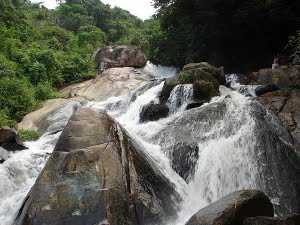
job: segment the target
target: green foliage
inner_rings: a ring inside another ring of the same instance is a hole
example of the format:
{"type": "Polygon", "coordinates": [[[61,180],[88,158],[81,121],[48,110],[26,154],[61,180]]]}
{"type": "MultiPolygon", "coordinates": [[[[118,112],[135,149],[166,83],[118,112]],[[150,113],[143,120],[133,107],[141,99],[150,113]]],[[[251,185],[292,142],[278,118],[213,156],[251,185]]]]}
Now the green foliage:
{"type": "Polygon", "coordinates": [[[40,136],[38,132],[33,130],[19,130],[18,132],[18,136],[20,137],[22,141],[33,141],[39,139],[40,136]]]}
{"type": "Polygon", "coordinates": [[[119,8],[112,8],[98,0],[68,0],[53,11],[36,4],[21,0],[0,0],[0,121],[0,125],[7,125],[12,126],[26,114],[37,107],[43,100],[58,97],[57,89],[72,83],[92,78],[96,73],[92,55],[95,50],[111,43],[134,43],[146,49],[149,45],[143,29],[143,22],[128,12],[119,8]]]}
{"type": "Polygon", "coordinates": [[[290,37],[289,40],[288,44],[287,44],[286,48],[289,54],[291,62],[295,65],[300,65],[300,30],[298,30],[296,35],[290,37]]]}
{"type": "Polygon", "coordinates": [[[43,101],[45,100],[59,97],[59,93],[54,90],[52,86],[49,82],[45,82],[43,83],[41,82],[35,87],[34,92],[35,98],[39,101],[43,101]]]}
{"type": "Polygon", "coordinates": [[[232,70],[236,72],[241,71],[241,72],[259,67],[270,66],[273,60],[274,55],[280,53],[285,45],[289,36],[294,33],[299,24],[300,1],[296,0],[216,0],[209,1],[205,0],[154,0],[155,4],[158,9],[158,15],[163,33],[163,37],[155,44],[160,46],[157,50],[155,57],[161,62],[165,64],[171,64],[180,66],[192,62],[206,61],[216,65],[224,65],[227,70],[232,70]]]}
{"type": "Polygon", "coordinates": [[[8,126],[9,127],[14,127],[15,125],[15,121],[10,119],[8,115],[7,114],[6,110],[0,110],[0,127],[8,126]]]}
{"type": "Polygon", "coordinates": [[[31,85],[26,79],[10,78],[0,78],[0,108],[6,111],[8,117],[16,120],[20,120],[24,115],[32,110],[36,106],[36,102],[34,97],[34,93],[31,85]]]}

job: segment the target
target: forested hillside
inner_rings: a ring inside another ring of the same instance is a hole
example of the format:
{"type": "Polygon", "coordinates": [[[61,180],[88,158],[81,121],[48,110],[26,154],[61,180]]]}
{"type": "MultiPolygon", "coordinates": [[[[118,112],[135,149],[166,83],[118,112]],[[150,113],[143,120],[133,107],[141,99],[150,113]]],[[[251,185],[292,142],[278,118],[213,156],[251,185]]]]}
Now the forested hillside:
{"type": "Polygon", "coordinates": [[[64,3],[54,10],[50,10],[40,5],[21,0],[0,0],[0,110],[0,126],[7,125],[11,126],[21,119],[25,114],[38,107],[41,101],[57,96],[56,89],[65,85],[93,77],[95,73],[95,67],[93,63],[92,56],[95,49],[112,43],[137,45],[143,47],[145,51],[149,53],[151,36],[156,34],[158,23],[151,20],[144,22],[126,11],[119,8],[113,8],[97,0],[77,1],[69,0],[64,3]]]}
{"type": "Polygon", "coordinates": [[[54,10],[50,10],[38,4],[34,4],[23,0],[0,0],[0,125],[13,125],[27,113],[38,107],[41,101],[57,96],[57,88],[95,76],[95,66],[92,59],[93,52],[98,48],[111,44],[129,44],[141,47],[153,63],[180,67],[187,63],[203,61],[207,61],[214,65],[223,66],[227,72],[243,72],[271,65],[274,57],[278,54],[287,56],[289,61],[293,63],[300,63],[300,3],[296,0],[217,0],[210,1],[202,0],[153,0],[158,11],[153,19],[143,21],[120,8],[112,8],[98,0],[70,0],[64,1],[54,10]]]}
{"type": "Polygon", "coordinates": [[[156,55],[151,56],[155,61],[170,65],[183,65],[187,63],[201,61],[208,61],[213,64],[223,66],[229,71],[245,71],[270,66],[275,55],[280,54],[291,54],[295,56],[296,48],[295,49],[296,38],[292,38],[290,52],[285,52],[285,47],[290,36],[296,35],[296,31],[300,29],[300,1],[296,0],[186,0],[154,0],[155,4],[159,11],[158,15],[164,35],[160,42],[156,55]]]}

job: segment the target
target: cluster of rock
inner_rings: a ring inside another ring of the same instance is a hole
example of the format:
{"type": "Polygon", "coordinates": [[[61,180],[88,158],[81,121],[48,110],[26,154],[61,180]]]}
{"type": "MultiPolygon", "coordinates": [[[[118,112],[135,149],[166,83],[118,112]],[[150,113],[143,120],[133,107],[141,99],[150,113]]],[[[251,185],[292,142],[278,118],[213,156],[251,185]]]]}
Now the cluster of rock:
{"type": "Polygon", "coordinates": [[[146,57],[142,50],[136,47],[132,46],[120,45],[122,46],[108,46],[97,50],[94,54],[94,59],[97,65],[98,70],[101,72],[105,70],[110,68],[125,67],[131,67],[140,68],[145,66],[147,61],[146,57]]]}
{"type": "Polygon", "coordinates": [[[219,93],[219,85],[225,84],[225,78],[223,68],[217,68],[205,62],[195,63],[185,65],[183,69],[177,76],[170,78],[166,79],[166,80],[161,93],[159,97],[159,103],[156,104],[152,103],[143,107],[140,117],[142,122],[150,121],[154,121],[168,116],[168,112],[169,110],[166,104],[169,98],[171,93],[176,86],[184,84],[191,84],[193,87],[193,93],[192,100],[187,107],[187,109],[198,107],[207,102],[213,97],[217,96],[219,93]]]}

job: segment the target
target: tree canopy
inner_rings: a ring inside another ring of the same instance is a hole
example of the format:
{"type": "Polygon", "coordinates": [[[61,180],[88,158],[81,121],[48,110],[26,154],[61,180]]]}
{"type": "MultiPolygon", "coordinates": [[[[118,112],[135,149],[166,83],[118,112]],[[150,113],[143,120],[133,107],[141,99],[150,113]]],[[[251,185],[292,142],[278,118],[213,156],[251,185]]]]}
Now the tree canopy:
{"type": "Polygon", "coordinates": [[[289,36],[295,34],[300,25],[300,2],[297,0],[190,0],[154,0],[155,4],[159,11],[158,14],[164,38],[160,40],[160,47],[154,56],[155,60],[168,65],[177,65],[181,66],[186,63],[206,60],[215,65],[224,65],[226,70],[233,71],[244,71],[269,65],[276,54],[280,53],[288,41],[289,36]]]}

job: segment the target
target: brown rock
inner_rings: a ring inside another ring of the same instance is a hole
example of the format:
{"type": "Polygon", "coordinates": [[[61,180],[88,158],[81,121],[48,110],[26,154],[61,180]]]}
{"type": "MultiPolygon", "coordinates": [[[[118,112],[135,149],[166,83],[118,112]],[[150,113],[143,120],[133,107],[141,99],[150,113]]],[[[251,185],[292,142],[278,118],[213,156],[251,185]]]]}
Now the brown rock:
{"type": "Polygon", "coordinates": [[[101,75],[99,75],[94,79],[90,80],[77,84],[72,85],[65,88],[61,90],[61,95],[66,98],[75,97],[81,97],[90,100],[103,101],[111,97],[115,97],[129,94],[133,90],[149,82],[152,78],[151,76],[131,67],[125,67],[123,68],[113,68],[105,70],[101,75]]]}
{"type": "Polygon", "coordinates": [[[292,87],[299,87],[300,85],[300,66],[282,66],[276,69],[262,69],[257,72],[250,75],[252,78],[254,83],[263,85],[274,84],[281,88],[292,87]]]}
{"type": "Polygon", "coordinates": [[[133,67],[140,68],[145,66],[147,61],[145,54],[139,48],[132,46],[120,45],[122,46],[108,46],[101,49],[98,49],[94,54],[95,61],[99,69],[104,70],[109,68],[122,67],[133,67]]]}

